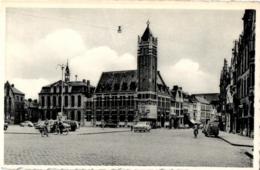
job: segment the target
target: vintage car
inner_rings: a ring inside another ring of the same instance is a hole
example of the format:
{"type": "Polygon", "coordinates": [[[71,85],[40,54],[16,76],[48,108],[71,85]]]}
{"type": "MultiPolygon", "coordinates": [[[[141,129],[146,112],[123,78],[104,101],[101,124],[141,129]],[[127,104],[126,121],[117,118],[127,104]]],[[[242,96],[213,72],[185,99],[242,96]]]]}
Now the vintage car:
{"type": "Polygon", "coordinates": [[[136,132],[150,132],[151,128],[150,122],[144,122],[146,121],[142,122],[139,122],[135,125],[133,125],[133,131],[136,132]]]}
{"type": "Polygon", "coordinates": [[[25,126],[30,127],[34,127],[34,124],[30,121],[25,121],[21,123],[20,124],[21,127],[27,127],[25,126]]]}
{"type": "Polygon", "coordinates": [[[77,128],[78,130],[79,126],[79,125],[77,121],[71,120],[65,120],[62,122],[70,125],[70,130],[72,131],[76,131],[77,128]]]}
{"type": "Polygon", "coordinates": [[[216,120],[212,121],[209,121],[205,126],[202,132],[206,135],[204,136],[213,136],[217,137],[219,134],[219,122],[216,120]]]}
{"type": "Polygon", "coordinates": [[[8,122],[4,122],[4,130],[6,131],[8,127],[8,122]]]}

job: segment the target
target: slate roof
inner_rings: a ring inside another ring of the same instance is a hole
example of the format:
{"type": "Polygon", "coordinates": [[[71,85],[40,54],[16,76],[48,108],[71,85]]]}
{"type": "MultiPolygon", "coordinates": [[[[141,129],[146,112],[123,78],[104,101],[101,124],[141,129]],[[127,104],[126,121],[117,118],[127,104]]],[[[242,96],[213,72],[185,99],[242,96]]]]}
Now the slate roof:
{"type": "Polygon", "coordinates": [[[11,88],[14,94],[17,94],[24,95],[24,93],[17,89],[18,88],[12,87],[11,88]]]}
{"type": "MultiPolygon", "coordinates": [[[[88,86],[87,82],[79,81],[70,81],[68,82],[64,82],[64,86],[67,86],[65,85],[72,87],[72,88],[71,92],[74,93],[85,93],[89,92],[93,91],[94,93],[94,86],[93,86],[89,84],[88,86]],[[90,88],[90,91],[89,90],[90,88]]],[[[62,82],[61,80],[58,81],[53,83],[42,87],[40,94],[41,93],[50,93],[51,91],[51,87],[56,86],[60,86],[62,82]]]]}
{"type": "Polygon", "coordinates": [[[219,93],[203,93],[199,94],[194,94],[195,96],[199,96],[204,98],[210,102],[219,101],[219,93]]]}
{"type": "Polygon", "coordinates": [[[151,35],[152,36],[153,36],[151,31],[148,25],[147,27],[143,34],[141,38],[143,41],[148,41],[151,35]]]}
{"type": "MultiPolygon", "coordinates": [[[[136,92],[138,89],[138,85],[137,70],[127,70],[125,71],[119,71],[103,72],[98,83],[95,93],[107,93],[126,92],[136,92]]],[[[157,87],[158,93],[171,95],[170,94],[168,87],[165,84],[160,74],[160,72],[157,72],[157,87]]]]}
{"type": "Polygon", "coordinates": [[[107,72],[103,72],[101,76],[95,92],[97,93],[114,92],[133,92],[137,91],[137,85],[138,87],[137,81],[138,83],[137,76],[137,71],[135,70],[127,70],[125,71],[117,71],[107,72]]]}
{"type": "Polygon", "coordinates": [[[199,102],[205,104],[210,104],[210,102],[204,98],[199,96],[194,96],[195,99],[199,102]]]}
{"type": "Polygon", "coordinates": [[[8,88],[12,88],[11,89],[14,94],[25,95],[24,93],[16,88],[15,88],[13,84],[12,85],[7,81],[5,84],[5,88],[10,87],[8,88]]]}

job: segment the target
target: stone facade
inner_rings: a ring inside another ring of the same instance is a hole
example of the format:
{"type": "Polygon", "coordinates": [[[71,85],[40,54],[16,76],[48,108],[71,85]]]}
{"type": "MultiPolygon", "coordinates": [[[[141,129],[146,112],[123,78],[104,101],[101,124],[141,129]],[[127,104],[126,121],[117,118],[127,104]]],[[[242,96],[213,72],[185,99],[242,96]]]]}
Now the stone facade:
{"type": "Polygon", "coordinates": [[[253,136],[254,126],[254,96],[255,74],[255,32],[256,10],[245,10],[243,18],[243,32],[240,36],[238,40],[235,41],[232,51],[231,65],[228,69],[227,64],[224,64],[221,76],[220,85],[220,93],[222,105],[222,111],[225,116],[227,124],[227,129],[229,132],[238,133],[242,134],[246,136],[253,136]],[[222,74],[225,67],[226,72],[225,76],[222,74]]]}
{"type": "Polygon", "coordinates": [[[101,124],[102,122],[115,124],[125,126],[131,124],[135,121],[144,120],[151,121],[153,126],[164,126],[165,121],[169,120],[170,110],[170,104],[171,96],[168,88],[162,78],[159,71],[157,71],[157,39],[153,36],[148,23],[146,29],[141,37],[138,37],[137,66],[137,70],[103,72],[96,89],[93,101],[93,121],[94,125],[101,124]]]}
{"type": "Polygon", "coordinates": [[[25,95],[25,94],[16,88],[15,88],[14,84],[11,84],[7,81],[4,86],[4,119],[12,124],[17,124],[25,120],[24,99],[25,95]]]}
{"type": "Polygon", "coordinates": [[[41,120],[50,119],[56,119],[58,112],[61,112],[61,107],[63,104],[63,116],[67,119],[75,120],[80,121],[81,125],[85,125],[85,119],[88,111],[86,105],[88,100],[91,100],[92,96],[94,92],[94,87],[90,85],[90,81],[83,80],[81,81],[70,81],[69,74],[69,69],[67,64],[65,75],[65,81],[60,80],[56,82],[46,86],[42,87],[42,88],[39,94],[39,109],[41,116],[41,120]]]}

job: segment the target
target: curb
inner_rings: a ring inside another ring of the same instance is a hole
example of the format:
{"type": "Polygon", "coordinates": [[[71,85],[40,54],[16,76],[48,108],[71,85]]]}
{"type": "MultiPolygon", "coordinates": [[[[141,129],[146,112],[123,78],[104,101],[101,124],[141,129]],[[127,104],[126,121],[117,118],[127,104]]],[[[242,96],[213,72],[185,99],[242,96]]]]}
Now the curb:
{"type": "Polygon", "coordinates": [[[247,151],[243,152],[249,157],[252,159],[253,159],[253,154],[247,151]]]}
{"type": "Polygon", "coordinates": [[[253,149],[253,145],[251,145],[239,144],[233,143],[227,140],[222,137],[219,136],[217,137],[228,143],[231,145],[235,146],[246,147],[252,147],[253,149]]]}
{"type": "Polygon", "coordinates": [[[16,132],[4,132],[4,134],[29,134],[27,135],[32,134],[36,135],[37,133],[37,135],[41,133],[40,132],[38,133],[34,132],[36,133],[30,133],[16,132]]]}
{"type": "Polygon", "coordinates": [[[86,133],[82,133],[76,135],[86,135],[99,134],[112,133],[126,132],[130,132],[130,130],[127,130],[123,131],[112,131],[102,132],[98,132],[86,133]]]}

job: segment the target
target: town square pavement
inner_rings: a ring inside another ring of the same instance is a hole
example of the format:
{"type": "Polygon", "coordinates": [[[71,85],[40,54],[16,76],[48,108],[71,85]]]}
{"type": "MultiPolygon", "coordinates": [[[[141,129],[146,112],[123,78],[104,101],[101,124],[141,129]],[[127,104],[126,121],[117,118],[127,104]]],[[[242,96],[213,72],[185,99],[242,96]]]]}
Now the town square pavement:
{"type": "Polygon", "coordinates": [[[30,133],[11,133],[6,132],[4,136],[4,161],[6,165],[96,165],[125,165],[148,166],[205,166],[228,167],[252,167],[252,159],[245,155],[245,147],[233,146],[219,138],[210,137],[206,137],[200,132],[198,138],[194,138],[192,129],[180,129],[176,130],[162,129],[152,129],[150,133],[135,133],[126,128],[111,129],[93,128],[86,128],[82,127],[76,132],[72,132],[67,135],[54,135],[52,134],[48,137],[41,137],[39,133],[32,129],[30,133]]]}

